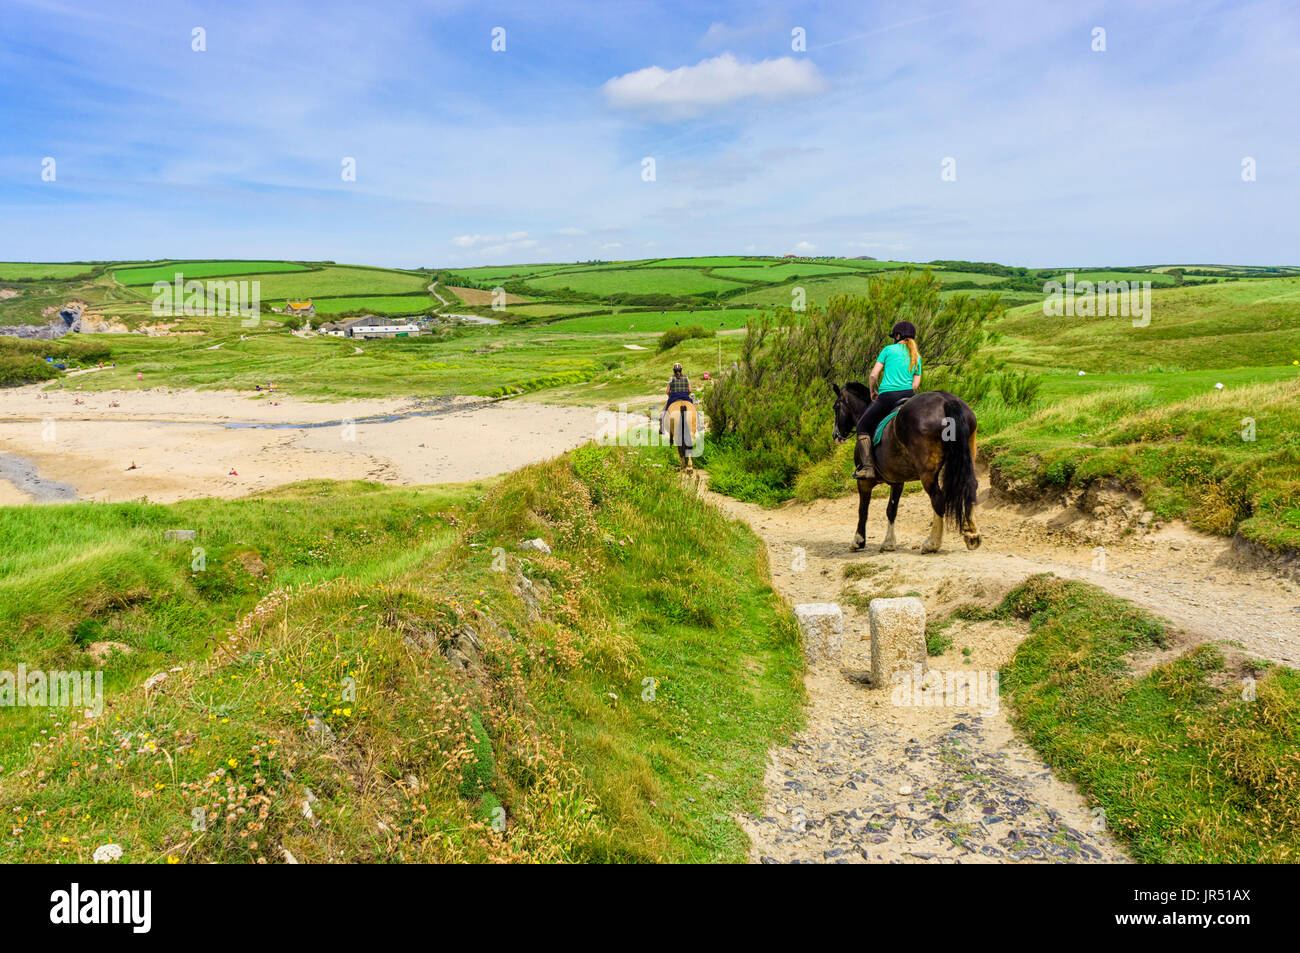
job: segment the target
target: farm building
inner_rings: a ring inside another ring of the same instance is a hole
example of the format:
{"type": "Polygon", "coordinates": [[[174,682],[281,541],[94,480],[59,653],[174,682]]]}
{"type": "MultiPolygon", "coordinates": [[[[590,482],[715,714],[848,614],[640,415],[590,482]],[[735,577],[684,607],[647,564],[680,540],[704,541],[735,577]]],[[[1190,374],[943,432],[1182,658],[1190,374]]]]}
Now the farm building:
{"type": "Polygon", "coordinates": [[[339,325],[347,337],[356,338],[380,338],[417,336],[422,332],[421,326],[412,319],[402,318],[388,318],[369,315],[343,322],[339,325]]]}
{"type": "Polygon", "coordinates": [[[303,301],[286,301],[285,313],[289,315],[311,316],[315,316],[315,307],[310,298],[303,301]]]}
{"type": "Polygon", "coordinates": [[[331,336],[342,337],[347,336],[347,331],[345,326],[347,322],[324,322],[318,329],[319,333],[331,336]]]}

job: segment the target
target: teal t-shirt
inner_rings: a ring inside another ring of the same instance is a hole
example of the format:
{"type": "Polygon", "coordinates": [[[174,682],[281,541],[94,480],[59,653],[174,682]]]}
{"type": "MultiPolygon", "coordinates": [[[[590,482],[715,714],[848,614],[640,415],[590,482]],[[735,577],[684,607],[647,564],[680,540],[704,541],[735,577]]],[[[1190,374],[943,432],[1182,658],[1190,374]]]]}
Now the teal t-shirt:
{"type": "Polygon", "coordinates": [[[913,390],[913,375],[921,375],[922,367],[919,355],[914,372],[910,367],[910,355],[905,344],[900,341],[887,346],[881,352],[877,360],[884,365],[884,371],[878,387],[879,392],[913,390]]]}

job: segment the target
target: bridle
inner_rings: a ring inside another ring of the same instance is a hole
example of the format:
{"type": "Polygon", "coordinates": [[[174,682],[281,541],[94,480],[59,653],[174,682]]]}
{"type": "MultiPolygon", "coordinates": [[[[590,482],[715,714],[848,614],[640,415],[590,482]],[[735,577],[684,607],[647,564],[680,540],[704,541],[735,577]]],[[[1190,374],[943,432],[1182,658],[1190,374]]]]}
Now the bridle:
{"type": "Polygon", "coordinates": [[[838,397],[834,406],[833,421],[833,438],[836,443],[842,443],[847,440],[847,436],[842,434],[839,429],[839,425],[840,406],[843,399],[842,395],[838,397]]]}

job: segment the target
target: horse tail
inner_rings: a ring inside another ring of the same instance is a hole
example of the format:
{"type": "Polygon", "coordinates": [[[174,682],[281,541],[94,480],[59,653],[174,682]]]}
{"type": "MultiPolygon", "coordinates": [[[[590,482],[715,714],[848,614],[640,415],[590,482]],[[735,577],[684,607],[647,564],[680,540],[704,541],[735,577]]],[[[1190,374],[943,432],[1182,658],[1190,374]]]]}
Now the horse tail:
{"type": "Polygon", "coordinates": [[[685,401],[683,402],[680,409],[680,445],[689,448],[693,447],[693,436],[688,421],[688,408],[685,401]]]}
{"type": "Polygon", "coordinates": [[[943,441],[942,461],[939,479],[939,488],[942,494],[944,509],[944,517],[950,520],[956,528],[960,529],[968,524],[975,506],[978,488],[978,482],[970,449],[971,433],[966,417],[967,407],[958,397],[946,395],[943,407],[945,417],[944,428],[948,432],[948,422],[952,421],[952,431],[955,435],[954,439],[943,441]]]}

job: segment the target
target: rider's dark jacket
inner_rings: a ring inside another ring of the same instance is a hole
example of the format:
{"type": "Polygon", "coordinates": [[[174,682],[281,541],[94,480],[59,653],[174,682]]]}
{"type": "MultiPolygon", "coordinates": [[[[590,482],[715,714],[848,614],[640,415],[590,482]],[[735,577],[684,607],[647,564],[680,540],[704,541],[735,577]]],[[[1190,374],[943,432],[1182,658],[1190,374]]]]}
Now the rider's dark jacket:
{"type": "Polygon", "coordinates": [[[669,380],[668,387],[668,398],[667,402],[670,404],[675,401],[680,400],[690,400],[691,389],[689,379],[683,375],[682,377],[674,377],[669,380]]]}

